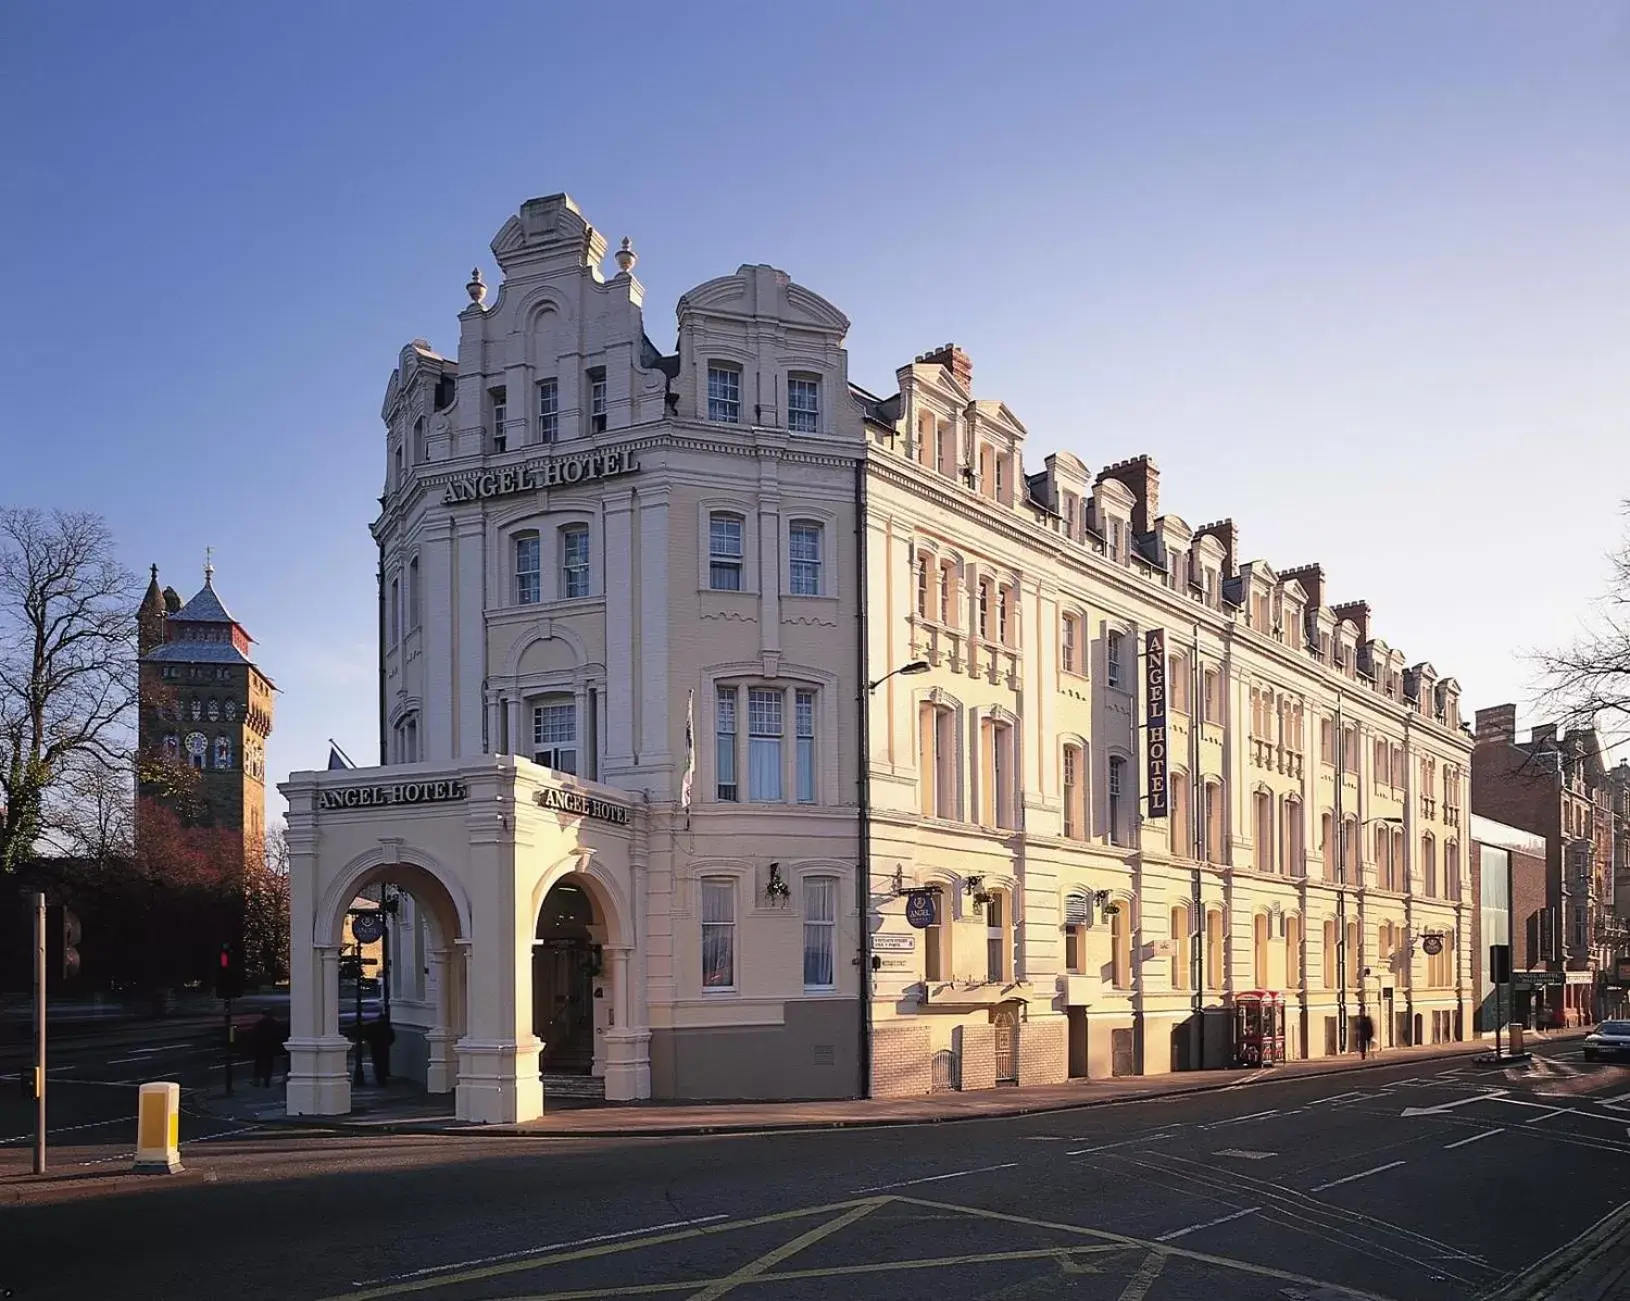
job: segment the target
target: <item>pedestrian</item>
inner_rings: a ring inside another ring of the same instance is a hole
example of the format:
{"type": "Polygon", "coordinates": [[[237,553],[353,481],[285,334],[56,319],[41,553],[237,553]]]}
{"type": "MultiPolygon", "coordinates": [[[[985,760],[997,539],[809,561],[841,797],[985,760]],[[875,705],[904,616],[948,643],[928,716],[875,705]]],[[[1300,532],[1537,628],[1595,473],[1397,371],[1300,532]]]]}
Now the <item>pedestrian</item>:
{"type": "Polygon", "coordinates": [[[381,1012],[379,1016],[365,1028],[365,1038],[371,1054],[376,1082],[382,1088],[388,1084],[390,1047],[395,1037],[387,1013],[381,1012]]]}
{"type": "Polygon", "coordinates": [[[282,1027],[269,1010],[263,1010],[260,1017],[252,1027],[250,1033],[254,1070],[254,1082],[256,1086],[271,1087],[275,1060],[283,1039],[282,1027]]]}
{"type": "Polygon", "coordinates": [[[1374,1038],[1374,1024],[1369,1014],[1361,1012],[1356,1021],[1356,1033],[1361,1060],[1367,1059],[1368,1054],[1374,1038]]]}

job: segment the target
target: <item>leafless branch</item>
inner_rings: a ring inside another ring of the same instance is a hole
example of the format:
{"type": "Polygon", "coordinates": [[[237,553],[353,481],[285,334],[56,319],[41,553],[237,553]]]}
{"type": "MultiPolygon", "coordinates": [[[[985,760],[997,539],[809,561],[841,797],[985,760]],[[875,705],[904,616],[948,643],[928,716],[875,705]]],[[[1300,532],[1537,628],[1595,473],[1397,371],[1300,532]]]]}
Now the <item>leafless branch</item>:
{"type": "MultiPolygon", "coordinates": [[[[1596,727],[1608,747],[1630,738],[1630,537],[1623,547],[1611,557],[1612,577],[1593,621],[1586,626],[1572,644],[1560,650],[1540,652],[1533,657],[1543,685],[1540,701],[1563,729],[1596,727]]],[[[1630,516],[1630,502],[1626,502],[1626,513],[1630,516]]]]}

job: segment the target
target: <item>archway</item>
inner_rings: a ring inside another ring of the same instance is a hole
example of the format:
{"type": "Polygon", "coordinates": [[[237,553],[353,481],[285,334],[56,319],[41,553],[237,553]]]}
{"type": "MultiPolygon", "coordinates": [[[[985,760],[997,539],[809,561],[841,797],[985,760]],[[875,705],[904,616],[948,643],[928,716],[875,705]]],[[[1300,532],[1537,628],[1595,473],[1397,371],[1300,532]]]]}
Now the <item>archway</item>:
{"type": "Polygon", "coordinates": [[[604,915],[597,906],[592,893],[580,879],[567,876],[548,890],[538,914],[532,960],[533,1002],[533,1032],[543,1044],[539,1061],[545,1074],[589,1075],[595,1066],[596,1001],[603,1001],[603,947],[607,937],[604,915]]]}

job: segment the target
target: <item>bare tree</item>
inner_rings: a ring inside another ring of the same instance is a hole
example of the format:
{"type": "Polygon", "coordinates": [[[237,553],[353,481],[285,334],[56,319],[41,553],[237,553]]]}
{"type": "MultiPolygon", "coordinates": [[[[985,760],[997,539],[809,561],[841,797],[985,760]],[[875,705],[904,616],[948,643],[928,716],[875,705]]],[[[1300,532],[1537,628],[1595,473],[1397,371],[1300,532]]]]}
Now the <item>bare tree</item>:
{"type": "Polygon", "coordinates": [[[48,812],[54,797],[71,795],[65,784],[100,767],[110,772],[128,771],[132,760],[130,712],[137,694],[135,611],[140,592],[134,576],[116,561],[112,536],[104,519],[96,514],[55,511],[49,515],[33,508],[0,508],[0,801],[0,876],[15,871],[50,829],[48,812]]]}
{"type": "Polygon", "coordinates": [[[1570,646],[1558,651],[1541,652],[1536,657],[1544,682],[1543,701],[1565,729],[1598,727],[1609,746],[1630,737],[1630,539],[1611,558],[1613,574],[1594,624],[1587,626],[1570,646]]]}

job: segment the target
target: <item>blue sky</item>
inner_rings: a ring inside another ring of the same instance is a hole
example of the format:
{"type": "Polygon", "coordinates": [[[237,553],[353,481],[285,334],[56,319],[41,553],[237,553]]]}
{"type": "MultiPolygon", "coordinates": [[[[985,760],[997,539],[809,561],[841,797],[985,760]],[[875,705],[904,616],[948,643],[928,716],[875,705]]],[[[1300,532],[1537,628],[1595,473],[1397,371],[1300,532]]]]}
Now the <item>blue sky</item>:
{"type": "Polygon", "coordinates": [[[0,212],[1,339],[12,382],[0,422],[0,502],[95,509],[111,519],[126,561],[192,594],[213,545],[219,586],[282,691],[269,773],[322,765],[330,735],[364,763],[376,755],[373,550],[367,531],[384,473],[380,398],[400,347],[416,335],[450,351],[471,265],[497,283],[488,241],[525,197],[567,190],[611,240],[633,236],[653,339],[671,347],[677,295],[744,262],[771,261],[848,312],[852,378],[879,391],[912,355],[953,339],[973,355],[980,395],[1003,398],[1029,427],[1031,464],[1062,447],[1094,466],[1149,451],[1162,467],[1162,506],[1193,524],[1232,515],[1247,558],[1325,565],[1336,599],[1370,599],[1379,636],[1462,680],[1470,706],[1530,698],[1528,650],[1568,639],[1603,588],[1630,487],[1630,4],[1247,4],[621,4],[49,4],[12,5],[0,57],[7,203],[0,212]]]}

